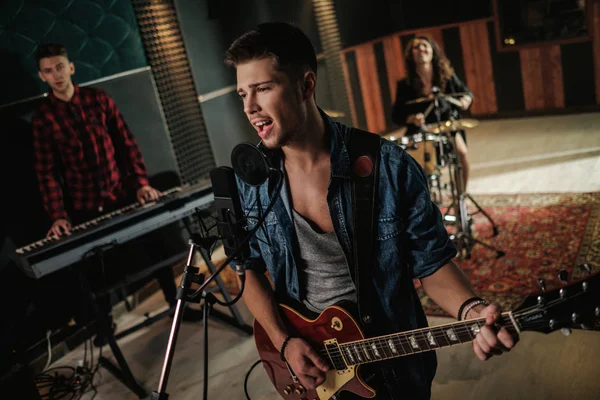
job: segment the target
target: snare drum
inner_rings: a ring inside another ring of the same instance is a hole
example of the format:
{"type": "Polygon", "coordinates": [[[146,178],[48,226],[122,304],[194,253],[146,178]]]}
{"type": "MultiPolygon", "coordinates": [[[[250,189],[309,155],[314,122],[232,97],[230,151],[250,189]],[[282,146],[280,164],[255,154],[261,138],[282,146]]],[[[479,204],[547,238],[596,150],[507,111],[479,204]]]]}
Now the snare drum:
{"type": "Polygon", "coordinates": [[[395,137],[390,137],[390,139],[401,147],[418,162],[428,175],[435,173],[437,162],[437,145],[440,140],[446,140],[445,136],[429,133],[417,133],[417,134],[401,137],[394,141],[395,137]]]}

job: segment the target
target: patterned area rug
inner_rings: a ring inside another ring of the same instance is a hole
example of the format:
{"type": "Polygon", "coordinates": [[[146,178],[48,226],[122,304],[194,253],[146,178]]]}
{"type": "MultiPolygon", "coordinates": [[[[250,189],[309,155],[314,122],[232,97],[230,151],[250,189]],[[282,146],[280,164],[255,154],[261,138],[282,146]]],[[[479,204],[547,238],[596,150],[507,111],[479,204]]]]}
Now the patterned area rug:
{"type": "MultiPolygon", "coordinates": [[[[545,279],[547,291],[560,286],[558,271],[567,269],[570,278],[577,279],[584,276],[578,265],[588,263],[595,273],[600,269],[600,193],[565,193],[557,194],[480,195],[472,197],[492,218],[498,226],[499,234],[492,238],[492,226],[482,214],[473,215],[474,237],[506,252],[505,256],[497,259],[495,252],[477,244],[473,247],[471,260],[455,260],[464,272],[479,295],[489,301],[497,301],[505,311],[516,308],[528,294],[539,292],[538,278],[545,279]]],[[[448,316],[422,290],[418,289],[427,315],[448,316]]]]}
{"type": "MultiPolygon", "coordinates": [[[[545,279],[547,291],[559,286],[558,271],[565,268],[569,273],[569,277],[577,279],[584,276],[578,265],[587,262],[595,273],[600,270],[600,193],[567,193],[557,194],[480,195],[473,198],[491,216],[498,226],[499,234],[493,238],[491,225],[482,214],[473,215],[474,237],[505,251],[507,255],[497,260],[495,252],[480,245],[473,246],[471,260],[454,259],[467,276],[478,294],[489,301],[497,301],[505,311],[513,309],[519,305],[526,295],[540,291],[537,278],[545,279]]],[[[448,315],[418,288],[426,314],[438,316],[448,315]]],[[[226,268],[220,276],[231,293],[235,295],[238,291],[233,270],[226,268]]],[[[225,257],[220,248],[215,255],[215,263],[225,257]]]]}

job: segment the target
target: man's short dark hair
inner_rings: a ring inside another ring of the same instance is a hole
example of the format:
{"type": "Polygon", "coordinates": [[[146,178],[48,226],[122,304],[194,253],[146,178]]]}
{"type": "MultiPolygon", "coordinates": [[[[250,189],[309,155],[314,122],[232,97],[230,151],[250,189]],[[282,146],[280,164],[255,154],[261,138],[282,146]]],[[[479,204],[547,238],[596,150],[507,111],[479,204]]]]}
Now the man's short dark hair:
{"type": "Polygon", "coordinates": [[[35,53],[36,60],[39,70],[39,64],[41,59],[56,56],[65,56],[68,60],[68,56],[66,48],[60,44],[50,43],[46,43],[38,46],[38,47],[35,53]]]}
{"type": "Polygon", "coordinates": [[[308,37],[297,27],[291,24],[280,22],[270,22],[261,24],[241,36],[233,42],[226,53],[225,60],[226,64],[233,67],[249,61],[272,57],[274,61],[274,65],[277,70],[287,73],[291,79],[300,79],[306,71],[317,73],[317,60],[314,48],[308,37]]]}

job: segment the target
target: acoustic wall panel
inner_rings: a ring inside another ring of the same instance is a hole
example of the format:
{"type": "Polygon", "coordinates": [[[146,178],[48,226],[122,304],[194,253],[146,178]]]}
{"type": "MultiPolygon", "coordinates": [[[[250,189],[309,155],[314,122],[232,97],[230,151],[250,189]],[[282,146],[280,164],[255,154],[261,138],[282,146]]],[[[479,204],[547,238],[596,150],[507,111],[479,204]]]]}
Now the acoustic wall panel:
{"type": "Polygon", "coordinates": [[[148,61],[152,68],[165,115],[183,183],[192,183],[201,180],[208,179],[210,170],[216,166],[205,124],[184,43],[175,6],[172,0],[134,0],[133,3],[148,61]]]}
{"type": "Polygon", "coordinates": [[[76,67],[75,82],[82,83],[134,69],[147,65],[133,9],[129,0],[115,0],[109,1],[95,0],[60,1],[9,0],[0,2],[0,57],[2,61],[0,68],[4,76],[11,76],[0,93],[0,104],[5,104],[34,96],[47,91],[47,86],[38,78],[35,52],[39,44],[52,42],[64,45],[76,67]]]}
{"type": "Polygon", "coordinates": [[[564,97],[565,107],[572,107],[587,106],[596,104],[593,51],[591,42],[585,42],[581,43],[561,44],[561,53],[562,75],[564,83],[564,97]]]}

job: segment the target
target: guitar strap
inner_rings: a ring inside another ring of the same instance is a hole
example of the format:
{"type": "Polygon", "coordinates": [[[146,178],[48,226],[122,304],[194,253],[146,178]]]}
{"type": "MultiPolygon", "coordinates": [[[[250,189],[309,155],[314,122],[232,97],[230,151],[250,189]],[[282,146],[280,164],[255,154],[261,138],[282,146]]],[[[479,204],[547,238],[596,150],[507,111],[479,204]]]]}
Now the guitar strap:
{"type": "Polygon", "coordinates": [[[373,298],[374,294],[371,271],[375,260],[374,255],[377,228],[378,202],[379,163],[380,155],[380,136],[360,130],[355,130],[354,134],[351,136],[349,150],[352,169],[351,177],[352,209],[354,232],[353,238],[354,280],[356,286],[359,318],[366,327],[373,322],[373,298]]]}

